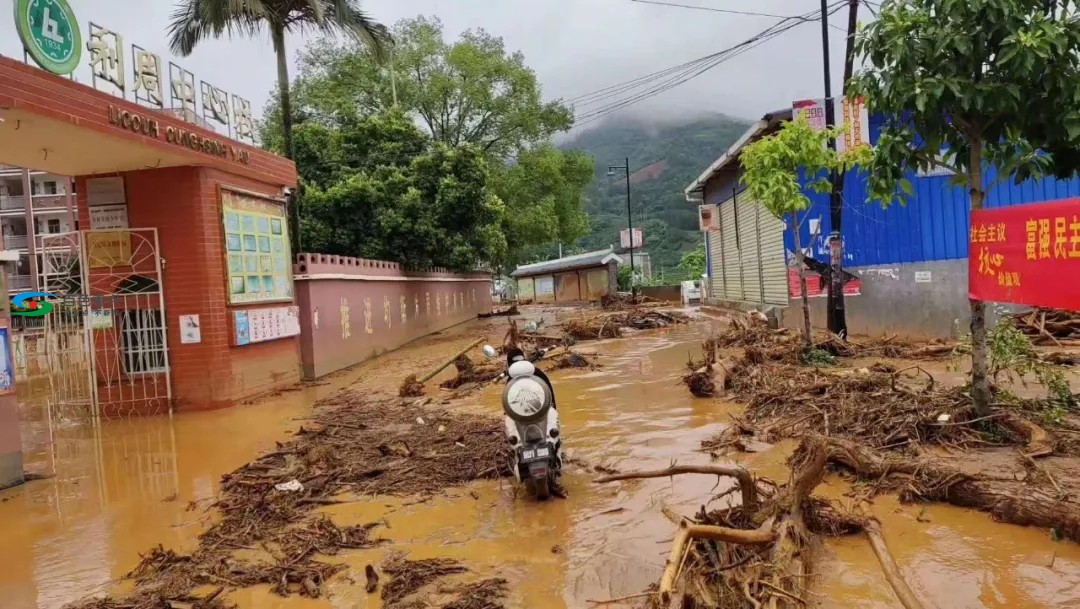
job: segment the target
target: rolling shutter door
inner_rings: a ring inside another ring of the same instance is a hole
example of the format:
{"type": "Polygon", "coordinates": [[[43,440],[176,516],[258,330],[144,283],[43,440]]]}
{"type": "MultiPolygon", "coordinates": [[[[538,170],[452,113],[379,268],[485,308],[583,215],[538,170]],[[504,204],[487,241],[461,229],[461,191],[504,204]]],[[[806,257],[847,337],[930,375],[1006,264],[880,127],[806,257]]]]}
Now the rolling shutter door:
{"type": "Polygon", "coordinates": [[[765,292],[765,303],[784,306],[788,305],[788,293],[787,270],[784,240],[785,224],[767,211],[759,206],[759,230],[761,237],[761,248],[762,264],[765,292]]]}
{"type": "Polygon", "coordinates": [[[745,196],[739,196],[737,200],[737,208],[740,236],[740,259],[742,263],[743,277],[743,302],[761,302],[762,296],[761,268],[759,266],[759,238],[757,217],[759,206],[745,196]]]}
{"type": "Polygon", "coordinates": [[[718,294],[722,293],[723,289],[722,240],[722,232],[718,230],[716,231],[709,231],[708,235],[709,253],[709,263],[710,267],[708,273],[710,278],[709,291],[708,297],[715,298],[719,298],[718,294]]]}
{"type": "Polygon", "coordinates": [[[740,279],[741,273],[737,243],[737,236],[734,206],[729,200],[721,204],[722,247],[723,281],[720,285],[714,287],[714,297],[725,300],[735,301],[742,300],[742,288],[740,279]]]}

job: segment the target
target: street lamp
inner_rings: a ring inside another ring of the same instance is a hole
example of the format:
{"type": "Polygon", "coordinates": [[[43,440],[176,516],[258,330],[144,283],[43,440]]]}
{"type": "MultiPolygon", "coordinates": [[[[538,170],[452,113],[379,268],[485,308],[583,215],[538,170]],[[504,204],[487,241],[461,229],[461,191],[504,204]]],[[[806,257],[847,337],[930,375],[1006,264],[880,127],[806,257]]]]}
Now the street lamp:
{"type": "Polygon", "coordinates": [[[631,291],[632,297],[636,297],[636,287],[634,277],[636,273],[634,259],[634,246],[631,205],[629,164],[629,159],[625,157],[625,162],[623,166],[613,165],[609,165],[607,175],[611,177],[615,176],[616,169],[625,171],[626,187],[626,195],[630,249],[631,283],[631,291]]]}

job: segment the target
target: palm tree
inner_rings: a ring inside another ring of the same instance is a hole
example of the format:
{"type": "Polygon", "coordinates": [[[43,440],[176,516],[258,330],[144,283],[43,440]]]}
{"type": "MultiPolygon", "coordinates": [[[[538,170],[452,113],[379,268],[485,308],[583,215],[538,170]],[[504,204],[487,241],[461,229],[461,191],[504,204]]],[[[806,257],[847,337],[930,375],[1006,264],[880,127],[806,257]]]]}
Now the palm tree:
{"type": "MultiPolygon", "coordinates": [[[[392,42],[386,27],[372,20],[359,6],[359,0],[181,0],[172,15],[169,31],[170,45],[173,52],[182,56],[188,56],[200,41],[208,37],[220,37],[223,33],[255,36],[265,27],[270,31],[277,62],[279,98],[285,153],[292,160],[295,154],[292,130],[292,115],[285,36],[287,32],[311,28],[335,35],[344,34],[366,45],[381,59],[392,42]]],[[[299,238],[298,215],[293,214],[294,240],[299,238]]]]}

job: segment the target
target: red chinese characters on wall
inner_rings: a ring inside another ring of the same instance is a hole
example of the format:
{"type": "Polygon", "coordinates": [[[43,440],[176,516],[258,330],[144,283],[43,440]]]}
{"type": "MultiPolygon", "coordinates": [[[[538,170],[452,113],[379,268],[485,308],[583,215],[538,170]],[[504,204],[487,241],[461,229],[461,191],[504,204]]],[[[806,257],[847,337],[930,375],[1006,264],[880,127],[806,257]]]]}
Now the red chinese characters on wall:
{"type": "Polygon", "coordinates": [[[1066,309],[1080,309],[1080,198],[978,211],[973,212],[969,240],[969,294],[971,299],[1066,309]]]}

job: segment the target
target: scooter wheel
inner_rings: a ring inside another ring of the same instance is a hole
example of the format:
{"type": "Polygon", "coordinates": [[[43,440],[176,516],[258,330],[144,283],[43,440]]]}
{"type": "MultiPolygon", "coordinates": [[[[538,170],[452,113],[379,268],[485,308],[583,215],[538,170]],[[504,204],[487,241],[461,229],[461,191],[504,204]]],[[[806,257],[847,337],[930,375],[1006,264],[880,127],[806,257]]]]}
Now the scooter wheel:
{"type": "Polygon", "coordinates": [[[549,479],[545,477],[545,478],[533,481],[534,487],[534,493],[537,500],[544,501],[549,499],[551,495],[550,488],[549,479]]]}

